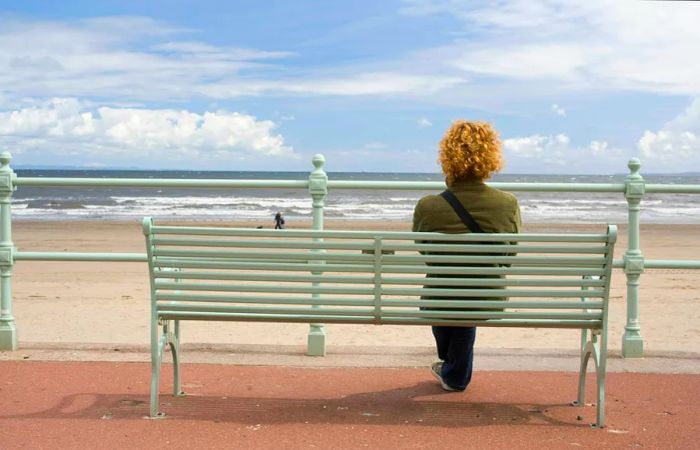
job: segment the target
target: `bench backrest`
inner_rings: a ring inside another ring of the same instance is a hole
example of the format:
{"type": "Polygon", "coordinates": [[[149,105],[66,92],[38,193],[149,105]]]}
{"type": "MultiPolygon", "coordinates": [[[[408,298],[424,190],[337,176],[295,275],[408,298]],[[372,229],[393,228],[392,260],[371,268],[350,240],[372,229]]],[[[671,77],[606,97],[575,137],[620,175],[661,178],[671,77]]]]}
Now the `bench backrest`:
{"type": "Polygon", "coordinates": [[[144,222],[150,273],[153,311],[160,317],[187,319],[337,323],[416,324],[558,327],[600,329],[606,323],[613,249],[616,238],[616,226],[610,226],[605,234],[456,234],[367,231],[272,230],[211,227],[160,226],[147,217],[144,222]]]}

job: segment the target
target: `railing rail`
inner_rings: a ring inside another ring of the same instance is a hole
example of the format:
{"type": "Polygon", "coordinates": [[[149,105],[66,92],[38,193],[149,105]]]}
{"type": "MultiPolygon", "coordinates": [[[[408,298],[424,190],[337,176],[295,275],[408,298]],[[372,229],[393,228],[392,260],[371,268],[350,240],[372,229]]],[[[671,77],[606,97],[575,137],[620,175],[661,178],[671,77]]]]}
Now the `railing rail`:
{"type": "Polygon", "coordinates": [[[49,187],[132,187],[155,188],[202,188],[206,189],[217,188],[268,188],[272,189],[287,188],[299,188],[304,189],[308,187],[308,180],[251,180],[195,179],[151,179],[129,178],[96,178],[20,177],[14,176],[14,186],[49,187]]]}
{"type": "MultiPolygon", "coordinates": [[[[323,230],[323,212],[329,189],[408,190],[441,190],[445,188],[445,182],[429,181],[413,181],[329,180],[323,168],[325,160],[321,154],[313,158],[314,169],[306,180],[151,179],[131,178],[70,178],[18,177],[10,167],[10,153],[0,153],[0,350],[17,350],[17,330],[13,314],[11,290],[11,273],[15,261],[59,261],[146,262],[146,253],[16,251],[11,238],[11,197],[16,187],[128,187],[151,188],[231,188],[307,189],[312,200],[312,229],[323,230]]],[[[646,184],[639,172],[641,164],[635,157],[628,164],[630,173],[623,183],[545,183],[523,182],[490,182],[491,187],[516,192],[566,192],[623,193],[628,203],[628,247],[622,259],[614,260],[613,267],[623,269],[627,279],[627,319],[622,344],[622,354],[626,357],[643,357],[643,343],[639,321],[639,281],[644,269],[700,269],[700,260],[645,260],[639,246],[640,230],[640,203],[645,193],[700,194],[700,185],[646,184]]],[[[325,331],[322,324],[311,324],[308,340],[308,354],[313,355],[325,355],[325,331]]]]}
{"type": "MultiPolygon", "coordinates": [[[[14,253],[14,261],[45,261],[88,262],[147,262],[147,257],[146,253],[128,253],[106,252],[67,252],[63,251],[59,252],[41,251],[18,251],[14,253]]],[[[700,260],[687,260],[645,259],[645,268],[652,269],[700,269],[700,260]]],[[[618,269],[624,269],[624,259],[615,259],[613,262],[613,268],[618,269]]]]}

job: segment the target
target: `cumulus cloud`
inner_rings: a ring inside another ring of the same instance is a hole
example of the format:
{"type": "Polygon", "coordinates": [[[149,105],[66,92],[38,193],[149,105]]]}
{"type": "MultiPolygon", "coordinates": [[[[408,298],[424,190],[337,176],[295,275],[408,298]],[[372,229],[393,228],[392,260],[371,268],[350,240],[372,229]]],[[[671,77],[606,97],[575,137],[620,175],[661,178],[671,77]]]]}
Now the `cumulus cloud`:
{"type": "Polygon", "coordinates": [[[677,171],[700,170],[700,98],[697,98],[678,116],[664,125],[662,129],[655,132],[648,130],[644,132],[637,145],[643,163],[651,163],[649,171],[677,171]]]}
{"type": "Polygon", "coordinates": [[[566,110],[562,107],[555,103],[556,104],[552,104],[550,110],[555,114],[559,116],[566,116],[566,110]]]}
{"type": "Polygon", "coordinates": [[[569,150],[569,145],[570,141],[569,137],[563,134],[545,136],[537,134],[526,137],[511,138],[503,140],[503,145],[505,152],[517,157],[532,158],[542,161],[548,164],[564,165],[566,161],[566,154],[569,150]]]}
{"type": "Polygon", "coordinates": [[[592,173],[600,171],[604,166],[609,165],[609,171],[619,170],[623,168],[625,154],[621,149],[611,148],[607,142],[603,141],[593,140],[586,146],[572,145],[571,139],[565,134],[547,135],[536,134],[529,136],[504,139],[503,144],[504,154],[509,167],[518,167],[519,171],[538,173],[550,171],[565,173],[592,173]]]}
{"type": "Polygon", "coordinates": [[[54,99],[41,105],[10,111],[0,112],[0,146],[22,156],[22,161],[26,164],[50,154],[72,158],[78,156],[85,158],[81,163],[102,164],[101,159],[126,158],[134,162],[168,164],[170,158],[191,157],[198,160],[194,162],[215,164],[218,158],[228,159],[253,156],[293,158],[297,157],[292,148],[285,145],[283,137],[274,133],[275,124],[271,121],[259,120],[252,116],[235,112],[217,111],[200,114],[184,110],[99,107],[92,110],[76,99],[54,99]]]}

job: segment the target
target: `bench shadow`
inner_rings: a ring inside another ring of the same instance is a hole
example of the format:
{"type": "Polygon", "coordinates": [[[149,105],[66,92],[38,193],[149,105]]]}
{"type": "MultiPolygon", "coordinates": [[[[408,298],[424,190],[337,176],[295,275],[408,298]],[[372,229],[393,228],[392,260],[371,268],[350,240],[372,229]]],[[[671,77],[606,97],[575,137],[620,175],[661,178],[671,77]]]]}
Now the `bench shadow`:
{"type": "MultiPolygon", "coordinates": [[[[292,398],[189,395],[174,398],[171,394],[160,394],[160,410],[166,414],[165,420],[189,420],[237,423],[254,426],[291,423],[400,425],[404,424],[451,427],[462,427],[513,424],[568,426],[577,427],[588,426],[586,422],[574,420],[568,421],[557,418],[552,415],[575,417],[583,411],[568,404],[538,404],[472,403],[467,399],[454,394],[437,392],[433,382],[422,382],[415,385],[389,390],[354,394],[337,398],[292,398]]],[[[148,395],[82,393],[65,396],[55,407],[34,413],[17,415],[0,415],[0,419],[93,419],[116,420],[147,418],[149,402],[148,395]]]]}

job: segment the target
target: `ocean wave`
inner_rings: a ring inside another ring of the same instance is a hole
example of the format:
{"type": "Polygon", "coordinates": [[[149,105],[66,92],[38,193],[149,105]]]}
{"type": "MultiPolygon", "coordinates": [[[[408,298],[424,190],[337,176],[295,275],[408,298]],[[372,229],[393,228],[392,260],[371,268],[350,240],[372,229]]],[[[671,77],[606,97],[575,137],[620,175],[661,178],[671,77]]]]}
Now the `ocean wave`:
{"type": "MultiPolygon", "coordinates": [[[[137,219],[144,216],[152,216],[158,218],[204,218],[210,220],[235,219],[269,221],[279,210],[290,220],[310,218],[312,211],[311,199],[303,192],[296,192],[292,195],[270,191],[267,197],[239,195],[205,195],[204,190],[202,195],[183,195],[177,196],[155,195],[112,195],[104,197],[89,196],[12,198],[13,217],[28,219],[59,220],[82,219],[137,219]]],[[[524,223],[595,222],[625,223],[627,219],[627,204],[623,196],[612,194],[570,195],[565,199],[563,195],[547,196],[542,193],[518,193],[524,223]]],[[[338,194],[334,192],[328,195],[324,212],[325,217],[346,219],[411,220],[416,202],[421,195],[405,196],[370,191],[366,193],[338,194]]],[[[642,219],[648,222],[697,223],[700,213],[700,196],[659,195],[642,202],[642,219]]]]}
{"type": "Polygon", "coordinates": [[[78,201],[64,200],[32,200],[34,201],[27,202],[25,206],[26,209],[46,209],[55,210],[78,209],[86,209],[85,205],[78,201]]]}

